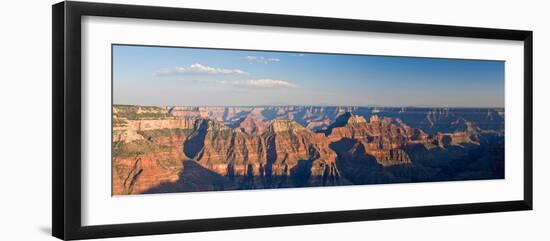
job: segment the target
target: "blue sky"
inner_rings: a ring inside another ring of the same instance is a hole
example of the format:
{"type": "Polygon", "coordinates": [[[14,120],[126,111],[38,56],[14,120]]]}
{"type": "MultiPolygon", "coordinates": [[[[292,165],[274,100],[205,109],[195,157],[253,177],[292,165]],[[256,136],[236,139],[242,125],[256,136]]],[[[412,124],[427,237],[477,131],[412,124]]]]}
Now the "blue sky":
{"type": "Polygon", "coordinates": [[[504,61],[498,61],[400,57],[355,55],[231,50],[113,45],[113,104],[151,105],[216,106],[292,105],[403,106],[464,107],[504,107],[504,61]]]}

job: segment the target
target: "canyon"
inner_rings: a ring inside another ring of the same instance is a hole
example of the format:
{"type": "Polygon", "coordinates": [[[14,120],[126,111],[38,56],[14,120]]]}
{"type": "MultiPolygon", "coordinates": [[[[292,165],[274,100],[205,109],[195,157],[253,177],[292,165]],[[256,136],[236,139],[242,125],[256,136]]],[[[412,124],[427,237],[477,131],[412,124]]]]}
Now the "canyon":
{"type": "Polygon", "coordinates": [[[504,178],[504,109],[498,108],[343,107],[329,106],[270,106],[236,107],[137,106],[115,105],[113,109],[112,172],[112,195],[158,193],[235,190],[377,184],[494,179],[504,178]]]}

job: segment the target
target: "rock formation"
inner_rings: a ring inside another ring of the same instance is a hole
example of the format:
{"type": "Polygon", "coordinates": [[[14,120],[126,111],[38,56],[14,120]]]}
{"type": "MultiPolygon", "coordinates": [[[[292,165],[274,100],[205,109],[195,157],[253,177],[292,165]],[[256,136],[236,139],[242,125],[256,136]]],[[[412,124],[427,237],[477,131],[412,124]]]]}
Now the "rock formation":
{"type": "Polygon", "coordinates": [[[113,195],[143,193],[203,191],[361,184],[451,180],[458,178],[503,178],[504,156],[497,153],[503,150],[503,111],[498,109],[469,110],[344,107],[303,107],[297,106],[273,107],[160,107],[114,106],[113,114],[113,195]]]}

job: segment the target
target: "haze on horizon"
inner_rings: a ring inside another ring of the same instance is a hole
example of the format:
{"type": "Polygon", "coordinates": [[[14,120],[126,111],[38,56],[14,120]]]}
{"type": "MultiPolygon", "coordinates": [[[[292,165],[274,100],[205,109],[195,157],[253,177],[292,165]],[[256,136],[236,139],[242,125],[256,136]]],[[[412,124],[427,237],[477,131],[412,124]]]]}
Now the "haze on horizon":
{"type": "Polygon", "coordinates": [[[324,106],[455,107],[504,107],[504,61],[470,60],[335,54],[210,49],[113,45],[113,104],[157,106],[267,106],[273,105],[324,106]]]}

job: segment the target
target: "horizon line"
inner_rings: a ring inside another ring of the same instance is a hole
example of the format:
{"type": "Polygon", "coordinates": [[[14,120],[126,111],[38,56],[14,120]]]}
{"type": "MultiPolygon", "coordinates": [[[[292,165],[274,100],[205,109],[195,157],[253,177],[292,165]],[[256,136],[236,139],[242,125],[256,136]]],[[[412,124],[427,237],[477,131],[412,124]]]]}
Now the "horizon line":
{"type": "Polygon", "coordinates": [[[373,105],[304,105],[289,104],[287,105],[277,105],[279,104],[271,105],[262,104],[258,105],[153,105],[131,104],[118,104],[112,103],[112,106],[129,106],[152,107],[221,107],[225,108],[230,107],[346,107],[369,108],[437,108],[460,109],[505,109],[505,107],[487,106],[472,107],[464,106],[409,106],[373,105]]]}

